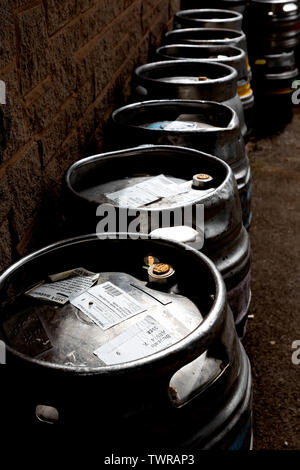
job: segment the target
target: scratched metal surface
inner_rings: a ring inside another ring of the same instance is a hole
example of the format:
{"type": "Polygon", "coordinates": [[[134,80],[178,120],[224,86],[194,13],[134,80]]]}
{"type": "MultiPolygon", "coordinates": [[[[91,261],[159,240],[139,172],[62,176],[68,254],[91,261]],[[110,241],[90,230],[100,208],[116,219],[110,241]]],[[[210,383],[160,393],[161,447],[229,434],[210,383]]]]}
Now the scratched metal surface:
{"type": "Polygon", "coordinates": [[[234,30],[241,31],[242,29],[243,16],[236,12],[230,12],[225,10],[219,9],[209,9],[202,6],[201,10],[198,9],[182,10],[175,15],[174,25],[175,29],[194,28],[215,28],[230,29],[234,30]]]}
{"type": "Polygon", "coordinates": [[[112,116],[113,125],[107,148],[117,149],[144,144],[163,145],[177,145],[206,152],[220,158],[230,165],[237,181],[242,204],[244,225],[248,228],[251,222],[251,193],[248,189],[251,185],[251,174],[250,163],[245,150],[245,144],[241,132],[238,118],[232,109],[216,103],[185,100],[154,100],[145,102],[128,105],[115,111],[112,116]],[[165,120],[174,120],[181,115],[193,116],[200,121],[214,127],[199,129],[194,129],[187,131],[181,130],[153,129],[145,128],[145,123],[158,119],[165,120]],[[119,137],[117,141],[113,136],[117,133],[119,137]]]}
{"type": "Polygon", "coordinates": [[[147,283],[125,273],[101,273],[98,285],[108,281],[122,289],[130,295],[143,307],[145,311],[109,329],[104,331],[87,316],[78,309],[69,303],[64,306],[60,306],[36,299],[24,299],[24,307],[19,303],[17,313],[4,323],[4,329],[9,343],[18,350],[23,353],[41,360],[66,366],[87,367],[98,367],[106,365],[99,358],[94,355],[94,351],[149,315],[164,325],[171,333],[176,334],[182,339],[197,327],[202,321],[201,313],[194,303],[187,298],[177,294],[160,292],[146,286],[147,283]],[[24,316],[26,318],[28,335],[24,335],[24,316]]]}
{"type": "MultiPolygon", "coordinates": [[[[243,226],[240,202],[234,177],[228,166],[225,172],[221,161],[212,157],[190,150],[174,147],[149,147],[132,149],[95,156],[79,161],[70,168],[67,175],[67,185],[69,200],[66,215],[69,221],[80,219],[82,227],[87,230],[96,225],[95,216],[96,208],[100,202],[109,202],[104,195],[107,191],[129,186],[141,179],[163,173],[167,169],[167,176],[172,178],[176,181],[186,181],[199,171],[210,174],[216,179],[216,187],[214,191],[208,192],[199,191],[199,199],[193,203],[205,204],[205,243],[202,251],[212,259],[223,276],[228,290],[232,290],[241,283],[250,270],[250,246],[248,234],[243,226]],[[144,173],[144,177],[134,175],[144,173]],[[92,184],[96,179],[97,185],[92,184]],[[96,201],[91,199],[96,196],[96,201]]],[[[162,211],[176,207],[175,205],[167,206],[156,203],[153,207],[162,211]]],[[[240,316],[240,308],[236,312],[235,305],[239,305],[239,301],[232,304],[236,318],[240,316]]],[[[147,217],[151,214],[153,208],[146,208],[147,217]]],[[[235,290],[237,294],[245,295],[242,290],[235,290]]],[[[245,297],[250,298],[249,290],[245,297]]]]}
{"type": "Polygon", "coordinates": [[[238,73],[238,79],[241,81],[248,77],[248,71],[245,51],[237,47],[220,45],[213,46],[201,45],[192,45],[182,44],[174,45],[173,44],[161,46],[156,52],[157,60],[171,60],[178,59],[176,60],[189,59],[203,59],[212,62],[216,62],[223,63],[236,69],[238,73]]]}
{"type": "MultiPolygon", "coordinates": [[[[237,83],[238,75],[235,69],[226,65],[202,60],[190,60],[184,60],[156,62],[140,66],[135,70],[133,78],[133,86],[132,101],[136,102],[157,99],[176,99],[213,101],[226,104],[234,109],[237,113],[239,117],[242,135],[246,135],[247,131],[242,104],[237,94],[237,83]],[[165,78],[182,76],[207,77],[207,81],[200,81],[190,84],[181,84],[180,81],[167,82],[165,78]]],[[[182,42],[180,38],[175,37],[173,42],[171,37],[167,42],[173,44],[182,42]]],[[[174,30],[175,33],[190,30],[174,30]]]]}

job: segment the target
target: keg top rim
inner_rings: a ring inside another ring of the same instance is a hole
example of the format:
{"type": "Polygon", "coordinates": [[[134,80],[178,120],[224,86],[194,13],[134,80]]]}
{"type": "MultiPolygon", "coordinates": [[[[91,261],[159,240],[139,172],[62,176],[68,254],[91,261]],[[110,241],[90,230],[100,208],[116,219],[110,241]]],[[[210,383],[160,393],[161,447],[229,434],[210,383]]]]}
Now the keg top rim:
{"type": "MultiPolygon", "coordinates": [[[[232,40],[241,38],[246,39],[246,35],[243,31],[239,31],[228,28],[224,29],[216,28],[180,28],[182,29],[178,29],[172,30],[166,33],[166,37],[179,36],[184,33],[192,33],[197,34],[195,33],[207,32],[219,34],[224,34],[229,33],[233,36],[226,39],[222,39],[226,42],[232,40]]],[[[208,44],[206,45],[213,44],[215,40],[216,41],[220,41],[220,39],[216,38],[206,39],[208,38],[204,38],[202,39],[198,39],[198,42],[202,40],[207,42],[208,44]]]]}
{"type": "MultiPolygon", "coordinates": [[[[149,100],[130,104],[115,110],[112,114],[112,120],[118,125],[126,127],[128,126],[122,122],[120,118],[125,112],[129,112],[143,108],[155,108],[174,107],[178,106],[179,110],[182,107],[190,105],[195,110],[195,114],[200,111],[203,111],[203,107],[207,107],[213,110],[227,110],[229,118],[227,126],[222,125],[210,128],[198,128],[190,130],[161,130],[158,132],[165,133],[163,132],[171,133],[188,134],[192,133],[203,134],[222,134],[235,131],[239,132],[239,120],[236,111],[229,106],[223,103],[214,102],[214,101],[174,99],[166,99],[164,100],[149,100]]],[[[145,129],[145,132],[154,132],[150,129],[145,129]]],[[[129,126],[136,127],[130,121],[129,126]]]]}
{"type": "Polygon", "coordinates": [[[175,87],[179,86],[186,87],[199,87],[208,86],[214,84],[223,85],[221,84],[236,80],[237,80],[238,74],[236,70],[231,66],[207,60],[183,59],[185,60],[176,60],[158,61],[144,64],[136,68],[134,74],[142,80],[147,82],[164,84],[169,87],[171,86],[175,87]],[[225,75],[204,81],[195,82],[178,84],[173,82],[163,82],[160,77],[155,78],[147,75],[147,73],[158,69],[159,68],[162,70],[175,67],[180,69],[180,65],[194,65],[192,64],[204,65],[211,68],[211,69],[227,72],[225,75]]]}
{"type": "MultiPolygon", "coordinates": [[[[121,364],[95,367],[81,367],[60,365],[32,358],[7,345],[7,350],[15,356],[32,364],[47,369],[60,371],[67,373],[86,376],[96,374],[101,374],[101,376],[131,374],[136,372],[146,376],[147,372],[152,376],[154,365],[159,369],[171,369],[172,360],[176,365],[176,370],[191,362],[191,357],[196,358],[206,350],[212,330],[219,331],[224,319],[223,314],[226,307],[226,288],[221,275],[211,260],[202,253],[192,248],[186,249],[186,244],[153,236],[140,234],[140,239],[134,241],[150,241],[155,244],[168,246],[175,251],[180,249],[183,254],[185,250],[188,257],[193,257],[194,261],[200,263],[209,270],[216,288],[214,302],[207,315],[194,331],[172,346],[154,354],[143,358],[121,364]]],[[[125,233],[106,233],[102,235],[91,234],[60,241],[39,250],[23,258],[4,271],[0,276],[0,289],[3,289],[18,270],[28,264],[43,256],[74,245],[78,246],[85,243],[107,241],[111,236],[111,240],[119,239],[126,242],[122,237],[125,233]]]]}
{"type": "MultiPolygon", "coordinates": [[[[207,45],[203,44],[184,44],[180,43],[176,44],[165,44],[156,49],[156,53],[164,55],[163,52],[171,49],[176,48],[180,50],[205,50],[209,51],[211,49],[213,53],[215,49],[219,50],[220,54],[227,51],[227,53],[231,51],[236,53],[228,56],[228,61],[245,57],[246,59],[246,54],[244,50],[237,46],[231,45],[211,44],[207,45]]],[[[218,59],[204,58],[197,59],[191,58],[187,60],[201,60],[214,61],[218,61],[218,59]]],[[[169,56],[165,53],[165,57],[170,57],[171,61],[173,56],[169,56]]],[[[180,59],[184,60],[187,59],[183,57],[180,59]]],[[[221,60],[226,60],[225,58],[221,60]]]]}
{"type": "Polygon", "coordinates": [[[181,10],[174,15],[179,18],[184,18],[202,21],[213,22],[221,22],[225,20],[227,22],[239,20],[243,21],[243,15],[237,11],[218,8],[219,9],[199,8],[193,9],[187,9],[181,10]],[[228,14],[228,17],[222,18],[214,17],[216,18],[196,17],[190,17],[189,15],[193,14],[202,13],[207,13],[212,12],[216,14],[221,13],[228,14]]]}
{"type": "MultiPolygon", "coordinates": [[[[200,156],[205,159],[208,159],[215,162],[219,167],[224,167],[226,174],[223,181],[214,192],[207,195],[203,195],[201,199],[202,203],[206,199],[211,197],[216,191],[221,189],[227,185],[231,178],[234,178],[232,170],[228,163],[213,155],[193,149],[184,147],[167,145],[154,145],[148,144],[140,146],[129,148],[111,152],[94,155],[84,158],[72,164],[67,171],[65,178],[66,184],[70,191],[77,197],[84,200],[84,196],[74,187],[73,178],[77,171],[86,166],[94,163],[98,161],[102,162],[113,157],[119,158],[133,156],[136,154],[150,153],[157,152],[158,154],[163,151],[169,152],[171,154],[183,152],[191,155],[200,156]]],[[[160,208],[151,208],[151,213],[160,213],[162,209],[160,208]]],[[[185,207],[185,204],[180,204],[180,207],[185,207]]],[[[149,208],[145,210],[149,212],[149,208]]],[[[186,204],[188,207],[189,203],[186,204]]]]}

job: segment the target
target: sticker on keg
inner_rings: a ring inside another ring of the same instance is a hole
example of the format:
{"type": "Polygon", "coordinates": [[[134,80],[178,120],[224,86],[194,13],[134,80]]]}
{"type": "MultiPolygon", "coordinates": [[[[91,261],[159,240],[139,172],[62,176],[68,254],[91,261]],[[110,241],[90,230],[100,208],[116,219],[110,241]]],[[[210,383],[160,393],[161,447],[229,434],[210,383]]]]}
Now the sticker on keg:
{"type": "Polygon", "coordinates": [[[149,208],[154,207],[160,207],[160,205],[173,204],[180,205],[185,205],[195,203],[208,194],[215,191],[215,188],[204,189],[200,190],[196,190],[192,188],[192,182],[188,181],[179,185],[181,189],[180,193],[165,198],[161,201],[156,201],[148,205],[149,208]]]}
{"type": "Polygon", "coordinates": [[[136,324],[120,335],[116,337],[111,341],[97,349],[94,354],[107,365],[114,365],[146,357],[169,347],[176,343],[179,339],[173,335],[163,326],[153,318],[148,316],[140,322],[136,324]]]}
{"type": "MultiPolygon", "coordinates": [[[[206,122],[207,120],[203,115],[199,114],[180,114],[176,121],[178,123],[190,124],[192,125],[191,130],[195,128],[198,129],[214,129],[218,128],[218,127],[210,123],[206,122]]],[[[190,129],[185,129],[188,130],[190,129]]]]}
{"type": "Polygon", "coordinates": [[[159,121],[151,123],[142,124],[141,127],[152,130],[181,131],[191,131],[201,129],[206,129],[215,128],[217,127],[209,123],[205,122],[205,118],[201,115],[197,114],[180,114],[178,118],[172,121],[159,121]]]}
{"type": "Polygon", "coordinates": [[[145,307],[138,303],[134,298],[118,287],[110,282],[106,282],[88,290],[85,293],[70,300],[71,304],[80,310],[104,330],[106,330],[136,315],[145,311],[145,307]]]}
{"type": "Polygon", "coordinates": [[[176,121],[172,122],[165,127],[165,130],[172,131],[181,131],[197,129],[198,127],[198,123],[189,121],[176,121]]]}
{"type": "Polygon", "coordinates": [[[159,121],[157,122],[144,124],[139,127],[143,127],[147,129],[156,130],[163,130],[172,122],[170,121],[163,121],[159,122],[159,121]]]}
{"type": "Polygon", "coordinates": [[[156,130],[177,131],[184,131],[197,129],[199,127],[197,122],[185,121],[181,121],[175,120],[177,121],[171,121],[157,122],[145,125],[142,126],[148,128],[146,129],[156,130]]]}
{"type": "Polygon", "coordinates": [[[193,84],[208,80],[208,78],[207,77],[187,76],[175,76],[171,77],[163,77],[159,79],[162,82],[180,84],[193,84]]]}
{"type": "Polygon", "coordinates": [[[175,183],[163,175],[161,175],[147,179],[145,181],[112,193],[105,194],[105,196],[122,207],[142,207],[163,198],[172,196],[187,191],[182,186],[175,183]]]}
{"type": "Polygon", "coordinates": [[[52,283],[44,283],[27,292],[26,295],[39,299],[57,303],[61,305],[65,305],[69,301],[72,296],[80,294],[93,286],[99,280],[99,275],[88,271],[83,268],[76,268],[76,269],[48,276],[52,283]]]}

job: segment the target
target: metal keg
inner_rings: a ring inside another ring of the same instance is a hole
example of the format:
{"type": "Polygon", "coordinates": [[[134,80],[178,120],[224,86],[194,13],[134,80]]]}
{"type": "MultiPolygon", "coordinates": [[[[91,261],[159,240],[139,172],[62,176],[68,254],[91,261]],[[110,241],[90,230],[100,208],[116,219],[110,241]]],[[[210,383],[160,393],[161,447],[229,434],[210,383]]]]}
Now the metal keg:
{"type": "Polygon", "coordinates": [[[175,231],[177,236],[184,231],[180,241],[184,240],[196,247],[212,259],[223,276],[227,287],[229,302],[232,308],[239,333],[243,334],[251,300],[250,277],[251,254],[248,233],[243,226],[240,200],[235,179],[230,167],[220,159],[198,151],[175,146],[156,146],[150,145],[93,156],[81,160],[70,167],[66,175],[65,216],[74,234],[95,232],[96,227],[99,232],[106,231],[108,222],[110,231],[133,231],[133,226],[143,233],[151,233],[158,229],[176,227],[175,231]],[[107,211],[118,212],[117,220],[110,223],[107,211]],[[183,226],[193,231],[187,235],[183,226]],[[136,220],[137,209],[139,217],[138,224],[136,220]],[[175,186],[169,186],[172,182],[175,186]],[[200,175],[198,180],[195,176],[200,175]]]}
{"type": "Polygon", "coordinates": [[[238,47],[244,50],[246,54],[248,53],[247,46],[247,40],[245,34],[241,31],[237,31],[229,29],[207,28],[187,28],[183,29],[177,29],[166,33],[165,40],[167,44],[188,44],[212,46],[218,45],[233,46],[238,47]]]}
{"type": "Polygon", "coordinates": [[[194,60],[180,60],[176,61],[166,61],[150,63],[139,67],[134,71],[133,86],[133,97],[134,101],[142,101],[156,99],[178,99],[201,100],[214,101],[225,104],[233,108],[237,113],[240,121],[241,131],[244,136],[247,134],[247,127],[245,123],[244,112],[242,103],[237,93],[237,72],[233,68],[226,65],[204,61],[194,60]]]}
{"type": "Polygon", "coordinates": [[[226,29],[210,28],[187,28],[185,29],[179,29],[168,32],[165,36],[165,42],[168,44],[180,44],[197,45],[214,46],[218,45],[239,47],[244,50],[246,54],[247,66],[248,68],[249,80],[251,80],[251,69],[248,57],[247,37],[243,31],[238,31],[226,29]]]}
{"type": "MultiPolygon", "coordinates": [[[[255,86],[266,94],[275,95],[290,95],[293,91],[292,87],[293,81],[297,79],[299,75],[299,72],[297,68],[294,50],[277,54],[264,55],[255,61],[254,66],[254,70],[255,86]]],[[[288,101],[291,101],[290,97],[288,101]]]]}
{"type": "Polygon", "coordinates": [[[168,45],[158,48],[156,54],[158,60],[168,60],[201,59],[206,61],[215,62],[231,66],[238,72],[238,85],[237,90],[243,105],[246,124],[250,135],[253,124],[254,95],[249,78],[249,71],[245,52],[239,48],[231,46],[225,46],[183,45],[168,45]]]}
{"type": "Polygon", "coordinates": [[[236,11],[242,14],[246,11],[246,0],[181,0],[181,9],[202,8],[224,8],[224,9],[236,11]]]}
{"type": "Polygon", "coordinates": [[[292,116],[292,111],[293,105],[292,94],[297,90],[297,81],[295,88],[294,83],[299,77],[299,72],[296,64],[295,55],[293,51],[277,54],[263,55],[253,63],[255,93],[258,97],[257,102],[257,115],[256,119],[258,128],[264,121],[264,128],[269,129],[269,127],[272,129],[278,125],[281,127],[288,123],[292,116]]]}
{"type": "Polygon", "coordinates": [[[182,10],[175,14],[174,25],[174,29],[195,28],[218,28],[235,30],[240,31],[242,30],[243,15],[240,14],[240,13],[228,10],[214,9],[193,9],[191,10],[182,10]]]}
{"type": "Polygon", "coordinates": [[[16,263],[0,277],[1,313],[1,338],[7,343],[7,364],[3,371],[7,379],[3,392],[1,417],[3,425],[10,426],[38,423],[60,423],[88,429],[98,423],[106,430],[101,433],[101,446],[105,449],[129,449],[141,452],[152,450],[195,451],[202,449],[250,449],[252,444],[252,384],[250,364],[246,354],[234,331],[231,311],[228,307],[223,280],[211,261],[202,254],[179,243],[142,236],[137,240],[115,234],[99,237],[91,235],[61,242],[38,251],[16,263]],[[97,285],[76,297],[71,297],[64,305],[28,296],[28,289],[47,280],[49,273],[61,273],[82,266],[98,275],[97,285]],[[150,254],[172,267],[174,274],[171,281],[163,286],[149,281],[144,259],[150,254]],[[93,299],[91,309],[84,314],[82,303],[85,297],[93,299]],[[100,327],[105,323],[115,315],[115,320],[109,328],[100,327]]]}
{"type": "Polygon", "coordinates": [[[156,54],[158,60],[174,60],[197,59],[229,65],[237,70],[238,74],[238,80],[239,84],[248,79],[248,69],[245,51],[237,47],[220,45],[212,46],[179,44],[175,45],[169,44],[161,47],[157,49],[156,54]]]}
{"type": "Polygon", "coordinates": [[[186,100],[162,100],[137,103],[126,106],[115,111],[112,116],[113,125],[111,131],[111,148],[121,148],[145,144],[164,145],[174,145],[196,149],[216,156],[225,161],[232,169],[237,181],[242,206],[244,226],[248,229],[251,223],[251,195],[252,189],[250,164],[246,154],[244,140],[241,135],[238,118],[235,112],[229,107],[213,102],[190,101],[186,100]],[[118,135],[118,142],[114,139],[116,134],[118,135]]]}
{"type": "Polygon", "coordinates": [[[247,16],[249,39],[250,52],[253,60],[257,59],[256,55],[261,53],[270,54],[296,48],[299,44],[300,26],[300,17],[299,2],[291,0],[252,0],[249,5],[247,16]]]}

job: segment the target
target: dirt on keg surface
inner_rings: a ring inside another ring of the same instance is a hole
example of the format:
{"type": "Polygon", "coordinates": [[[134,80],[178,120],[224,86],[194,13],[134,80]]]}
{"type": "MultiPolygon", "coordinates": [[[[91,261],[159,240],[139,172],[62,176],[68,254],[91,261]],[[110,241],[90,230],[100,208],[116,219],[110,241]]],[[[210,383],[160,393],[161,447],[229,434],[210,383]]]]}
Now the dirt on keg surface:
{"type": "Polygon", "coordinates": [[[253,299],[250,318],[244,344],[252,364],[254,383],[254,450],[300,450],[300,365],[292,365],[292,343],[300,338],[300,109],[298,108],[291,123],[280,133],[263,139],[252,139],[247,146],[253,172],[253,224],[250,232],[253,251],[253,299]]]}

